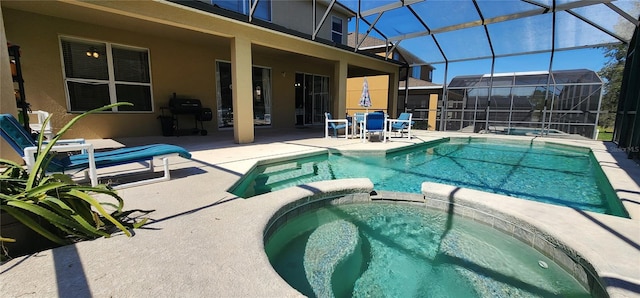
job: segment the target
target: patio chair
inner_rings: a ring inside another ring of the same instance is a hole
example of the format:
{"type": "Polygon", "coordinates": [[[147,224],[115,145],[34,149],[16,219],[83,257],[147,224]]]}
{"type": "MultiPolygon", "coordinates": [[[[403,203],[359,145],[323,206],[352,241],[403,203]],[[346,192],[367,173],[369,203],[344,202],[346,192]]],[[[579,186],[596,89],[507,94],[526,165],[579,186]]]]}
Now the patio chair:
{"type": "MultiPolygon", "coordinates": [[[[59,156],[55,154],[47,168],[47,172],[57,172],[66,173],[72,171],[79,172],[84,171],[90,180],[92,186],[98,185],[98,178],[97,169],[142,162],[147,162],[149,167],[145,172],[154,170],[153,159],[160,159],[163,163],[164,176],[119,185],[114,188],[125,188],[170,180],[168,158],[174,156],[179,156],[185,158],[191,158],[191,154],[183,148],[178,146],[165,144],[156,144],[141,146],[121,148],[109,151],[95,152],[92,144],[85,143],[84,139],[76,139],[72,140],[59,140],[52,148],[51,152],[70,152],[75,154],[59,156]]],[[[11,114],[0,114],[0,135],[25,161],[28,170],[31,171],[35,163],[38,146],[30,133],[26,131],[11,114]]]]}
{"type": "Polygon", "coordinates": [[[386,124],[387,126],[386,116],[384,112],[374,112],[372,113],[366,113],[361,127],[362,131],[361,134],[363,143],[366,139],[370,139],[372,133],[378,133],[380,138],[384,142],[386,142],[386,133],[387,129],[386,124]]]}
{"type": "Polygon", "coordinates": [[[354,113],[353,119],[352,122],[352,133],[355,137],[355,135],[357,131],[359,135],[358,135],[361,140],[363,138],[362,134],[363,130],[361,128],[362,124],[364,123],[365,113],[354,113]]]}
{"type": "Polygon", "coordinates": [[[400,133],[402,138],[406,130],[408,139],[411,139],[411,128],[414,123],[412,120],[412,113],[401,113],[397,119],[388,119],[388,124],[389,132],[400,133]]]}
{"type": "Polygon", "coordinates": [[[349,138],[348,137],[348,132],[350,124],[348,120],[346,119],[333,119],[330,113],[325,113],[325,138],[329,138],[329,129],[333,130],[333,136],[337,138],[337,131],[341,129],[345,129],[345,139],[349,138]]]}
{"type": "Polygon", "coordinates": [[[53,139],[54,135],[51,125],[51,122],[47,122],[45,124],[45,120],[49,117],[49,113],[45,111],[37,110],[29,112],[29,125],[32,130],[38,133],[43,133],[45,138],[49,141],[53,139]],[[42,131],[43,125],[46,125],[42,131]],[[36,121],[33,120],[38,120],[36,121]]]}

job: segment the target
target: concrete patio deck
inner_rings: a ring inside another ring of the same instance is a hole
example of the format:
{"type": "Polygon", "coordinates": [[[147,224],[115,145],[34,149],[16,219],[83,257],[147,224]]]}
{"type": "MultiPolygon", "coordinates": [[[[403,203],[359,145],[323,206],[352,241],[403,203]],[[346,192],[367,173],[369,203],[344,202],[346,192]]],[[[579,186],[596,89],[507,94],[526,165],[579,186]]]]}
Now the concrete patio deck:
{"type": "MultiPolygon", "coordinates": [[[[280,278],[270,265],[263,249],[263,235],[266,223],[284,205],[297,199],[315,194],[310,188],[292,188],[248,199],[239,198],[225,191],[259,160],[327,150],[386,150],[417,142],[423,142],[451,136],[470,136],[461,133],[415,131],[415,138],[410,141],[399,139],[389,142],[362,143],[355,139],[324,139],[320,129],[303,129],[284,131],[256,129],[256,143],[242,145],[234,144],[232,132],[225,131],[206,136],[195,136],[94,140],[97,147],[129,146],[159,142],[180,145],[192,152],[192,160],[176,158],[171,160],[171,181],[120,190],[118,194],[125,199],[125,209],[156,210],[148,216],[152,219],[144,228],[135,231],[134,238],[118,234],[110,238],[83,242],[14,259],[0,266],[0,294],[4,297],[266,297],[297,297],[302,295],[280,278]]],[[[640,167],[612,144],[587,140],[566,140],[537,137],[536,141],[560,142],[591,148],[632,218],[628,219],[516,199],[498,202],[492,199],[476,202],[512,215],[538,226],[574,249],[591,263],[607,286],[607,290],[612,297],[640,297],[640,167]]],[[[317,191],[334,193],[371,190],[373,186],[368,179],[350,179],[328,182],[317,182],[312,185],[317,191]]],[[[532,137],[506,136],[528,140],[532,137]]],[[[489,135],[472,134],[475,138],[489,135]]]]}

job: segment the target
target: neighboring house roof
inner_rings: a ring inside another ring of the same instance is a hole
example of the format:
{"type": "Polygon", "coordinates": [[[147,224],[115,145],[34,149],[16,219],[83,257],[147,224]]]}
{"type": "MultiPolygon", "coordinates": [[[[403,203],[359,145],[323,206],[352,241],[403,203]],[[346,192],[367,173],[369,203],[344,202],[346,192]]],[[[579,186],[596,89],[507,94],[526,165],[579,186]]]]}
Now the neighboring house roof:
{"type": "MultiPolygon", "coordinates": [[[[366,51],[374,53],[380,53],[386,51],[386,46],[392,46],[391,44],[387,44],[385,41],[375,37],[367,36],[364,40],[360,45],[359,50],[362,51],[366,51]]],[[[431,69],[435,69],[433,66],[426,64],[426,62],[413,54],[409,51],[398,45],[395,49],[402,58],[402,62],[404,62],[410,65],[415,64],[423,64],[431,69]]],[[[357,46],[356,41],[356,34],[353,32],[349,32],[347,38],[347,45],[354,48],[357,46]]],[[[359,34],[357,38],[362,39],[363,34],[359,34]]]]}
{"type": "MultiPolygon", "coordinates": [[[[444,87],[442,85],[410,77],[409,76],[409,81],[408,83],[409,89],[436,89],[444,87]]],[[[400,81],[399,84],[399,89],[404,90],[405,88],[405,81],[400,81]]]]}
{"type": "MultiPolygon", "coordinates": [[[[386,45],[385,41],[380,39],[367,36],[364,41],[360,44],[360,49],[379,48],[384,48],[386,45]]],[[[356,36],[355,32],[349,32],[348,35],[348,45],[355,48],[356,46],[356,36]]],[[[363,34],[359,34],[358,37],[360,39],[362,38],[363,34]]]]}

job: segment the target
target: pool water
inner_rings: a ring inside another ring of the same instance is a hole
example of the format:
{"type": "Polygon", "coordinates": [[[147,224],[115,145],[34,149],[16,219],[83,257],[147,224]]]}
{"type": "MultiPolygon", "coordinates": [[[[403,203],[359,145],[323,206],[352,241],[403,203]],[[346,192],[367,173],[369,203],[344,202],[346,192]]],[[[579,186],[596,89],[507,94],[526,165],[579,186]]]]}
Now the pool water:
{"type": "Polygon", "coordinates": [[[389,154],[385,156],[367,155],[358,156],[335,154],[325,154],[258,166],[244,177],[230,192],[245,198],[284,188],[316,181],[349,178],[369,178],[377,190],[421,193],[421,185],[424,181],[441,183],[490,192],[541,202],[572,207],[577,209],[629,217],[596,160],[588,149],[541,143],[505,141],[494,142],[486,139],[463,138],[428,144],[389,154]]]}
{"type": "Polygon", "coordinates": [[[377,203],[365,203],[326,207],[307,212],[287,222],[267,240],[265,248],[274,269],[293,287],[308,297],[493,297],[590,297],[589,292],[557,264],[539,252],[514,238],[489,227],[458,216],[451,216],[444,212],[403,204],[377,203]],[[342,233],[321,228],[343,222],[354,226],[350,233],[342,233]],[[343,253],[344,258],[338,260],[333,256],[343,253]]]}
{"type": "Polygon", "coordinates": [[[568,135],[567,133],[554,129],[547,129],[541,130],[543,129],[529,128],[505,128],[503,132],[504,133],[511,135],[541,135],[539,134],[548,135],[568,135]]]}

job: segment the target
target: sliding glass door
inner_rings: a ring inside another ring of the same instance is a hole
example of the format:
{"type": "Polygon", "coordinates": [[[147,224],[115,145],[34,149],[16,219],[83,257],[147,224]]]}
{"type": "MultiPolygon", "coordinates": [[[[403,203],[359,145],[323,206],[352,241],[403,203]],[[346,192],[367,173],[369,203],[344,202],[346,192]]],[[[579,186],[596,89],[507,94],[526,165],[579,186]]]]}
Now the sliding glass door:
{"type": "Polygon", "coordinates": [[[324,121],[324,113],[328,111],[331,103],[330,101],[329,86],[329,77],[310,74],[296,73],[295,84],[295,92],[296,96],[295,100],[296,116],[296,125],[307,125],[322,124],[324,121]]]}
{"type": "MultiPolygon", "coordinates": [[[[254,66],[252,69],[252,89],[254,120],[254,126],[267,126],[271,125],[271,108],[272,104],[271,79],[271,69],[263,67],[254,66]]],[[[216,61],[216,78],[217,92],[216,92],[218,112],[218,128],[228,128],[233,127],[233,111],[231,65],[230,62],[216,61]]]]}

